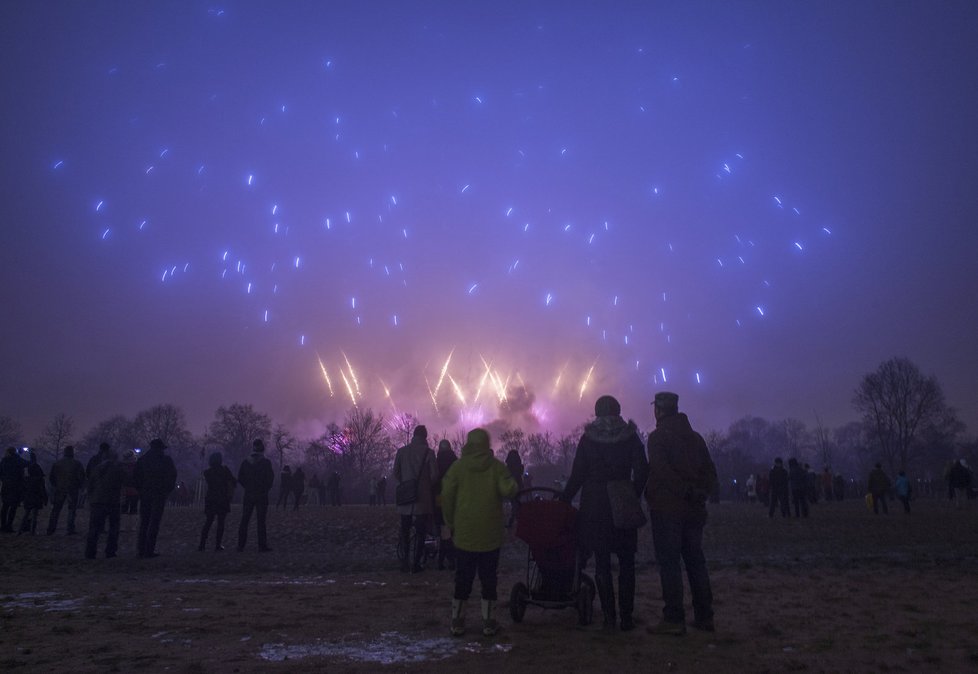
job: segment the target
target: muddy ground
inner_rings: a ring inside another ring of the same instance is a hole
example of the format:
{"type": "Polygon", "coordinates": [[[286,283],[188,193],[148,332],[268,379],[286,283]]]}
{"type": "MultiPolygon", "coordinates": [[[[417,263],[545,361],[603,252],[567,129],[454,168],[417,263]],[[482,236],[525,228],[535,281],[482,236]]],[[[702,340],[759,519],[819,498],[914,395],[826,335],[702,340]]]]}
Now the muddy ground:
{"type": "MultiPolygon", "coordinates": [[[[453,573],[431,568],[420,574],[401,574],[395,557],[397,517],[392,507],[345,506],[338,508],[303,507],[297,512],[272,510],[269,521],[271,553],[258,553],[253,538],[245,553],[234,550],[239,509],[231,510],[226,552],[196,551],[202,511],[174,506],[165,512],[156,559],[135,558],[135,520],[124,519],[119,558],[83,560],[84,535],[41,536],[0,536],[0,670],[7,672],[314,672],[487,672],[668,671],[672,672],[897,671],[978,671],[978,510],[954,511],[935,501],[915,502],[915,513],[874,517],[859,501],[817,504],[808,520],[769,520],[761,506],[725,503],[712,506],[705,539],[716,601],[717,632],[671,637],[649,635],[644,628],[659,621],[661,599],[648,526],[641,530],[636,632],[603,633],[596,600],[596,625],[580,629],[573,610],[544,610],[530,605],[522,623],[514,624],[508,614],[509,588],[526,576],[526,545],[513,539],[505,546],[500,570],[499,635],[484,639],[476,629],[478,605],[470,601],[468,636],[454,639],[447,633],[453,573]]],[[[87,512],[78,513],[82,532],[87,528],[87,512]]]]}

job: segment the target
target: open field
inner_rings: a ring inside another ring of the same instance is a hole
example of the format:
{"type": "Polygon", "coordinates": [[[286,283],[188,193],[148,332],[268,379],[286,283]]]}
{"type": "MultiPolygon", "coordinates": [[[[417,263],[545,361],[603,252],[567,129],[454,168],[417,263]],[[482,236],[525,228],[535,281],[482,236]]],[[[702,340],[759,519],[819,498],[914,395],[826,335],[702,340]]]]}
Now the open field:
{"type": "MultiPolygon", "coordinates": [[[[769,520],[761,506],[725,503],[712,506],[705,544],[716,598],[717,633],[691,633],[682,638],[647,635],[645,627],[658,621],[661,603],[648,526],[640,534],[636,632],[606,633],[597,625],[579,629],[574,611],[546,611],[530,605],[522,624],[512,624],[507,611],[509,588],[525,576],[526,548],[518,540],[506,544],[500,569],[499,636],[485,639],[476,629],[478,601],[469,603],[470,635],[455,640],[447,633],[453,573],[431,569],[419,574],[400,574],[394,552],[397,517],[392,507],[345,506],[269,512],[271,553],[257,553],[252,529],[248,551],[234,550],[239,509],[231,510],[223,553],[195,550],[203,513],[193,508],[169,508],[164,517],[156,560],[135,558],[135,521],[124,518],[119,558],[83,560],[84,534],[67,538],[62,529],[53,537],[4,535],[0,540],[0,668],[4,671],[353,672],[648,671],[947,671],[978,671],[978,510],[953,511],[934,501],[917,501],[912,517],[892,508],[889,517],[873,517],[859,500],[814,505],[810,520],[769,520]]],[[[88,513],[79,511],[79,529],[86,530],[88,513]]]]}

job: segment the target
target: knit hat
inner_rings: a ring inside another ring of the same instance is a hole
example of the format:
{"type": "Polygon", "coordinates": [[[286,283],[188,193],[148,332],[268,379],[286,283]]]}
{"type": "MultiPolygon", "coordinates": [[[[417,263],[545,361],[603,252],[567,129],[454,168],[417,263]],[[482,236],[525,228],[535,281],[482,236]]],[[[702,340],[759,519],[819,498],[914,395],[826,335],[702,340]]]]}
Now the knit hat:
{"type": "Polygon", "coordinates": [[[620,402],[612,396],[608,395],[603,395],[596,400],[595,405],[595,417],[620,416],[621,412],[620,402]]]}

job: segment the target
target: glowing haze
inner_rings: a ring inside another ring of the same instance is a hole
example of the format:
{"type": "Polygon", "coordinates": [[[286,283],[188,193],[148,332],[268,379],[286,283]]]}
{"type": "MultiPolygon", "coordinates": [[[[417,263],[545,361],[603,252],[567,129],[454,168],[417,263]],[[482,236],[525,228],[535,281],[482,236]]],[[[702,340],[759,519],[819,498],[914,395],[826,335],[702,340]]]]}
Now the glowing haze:
{"type": "Polygon", "coordinates": [[[528,427],[569,428],[585,418],[600,393],[617,394],[627,415],[646,421],[653,391],[672,388],[703,425],[721,427],[743,414],[846,422],[851,392],[861,375],[892,355],[906,355],[937,376],[969,425],[975,423],[975,352],[957,334],[974,334],[975,155],[975,54],[972,4],[821,6],[657,4],[611,10],[592,3],[244,3],[5,5],[2,9],[4,225],[5,367],[11,372],[0,409],[32,429],[62,410],[82,425],[165,401],[179,404],[199,431],[218,405],[244,401],[309,435],[354,404],[415,414],[436,428],[467,427],[506,414],[528,427]]]}

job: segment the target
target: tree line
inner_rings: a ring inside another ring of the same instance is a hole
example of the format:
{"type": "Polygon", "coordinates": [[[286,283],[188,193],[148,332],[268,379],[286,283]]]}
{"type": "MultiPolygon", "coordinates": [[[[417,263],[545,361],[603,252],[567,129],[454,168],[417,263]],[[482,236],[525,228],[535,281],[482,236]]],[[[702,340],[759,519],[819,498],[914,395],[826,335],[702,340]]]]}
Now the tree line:
{"type": "MultiPolygon", "coordinates": [[[[834,473],[863,477],[877,461],[893,473],[901,469],[920,477],[940,478],[947,463],[956,458],[978,459],[978,441],[965,437],[966,427],[947,403],[937,378],[925,375],[907,358],[892,358],[862,378],[853,392],[852,405],[860,418],[836,428],[826,428],[817,416],[813,429],[798,419],[771,420],[749,415],[733,422],[726,431],[713,430],[703,433],[725,485],[768,469],[775,457],[796,458],[820,471],[827,467],[834,473]]],[[[344,477],[345,492],[356,500],[371,479],[388,474],[397,448],[409,442],[414,426],[421,422],[412,414],[385,415],[366,407],[351,407],[340,422],[328,422],[322,435],[303,439],[250,404],[236,403],[218,408],[204,433],[196,435],[188,429],[184,411],[174,404],[160,404],[128,417],[118,414],[98,423],[78,438],[72,417],[63,413],[56,415],[32,444],[41,459],[56,460],[69,443],[82,455],[95,452],[101,442],[107,442],[120,451],[147,446],[150,440],[158,437],[168,446],[183,479],[196,480],[211,451],[222,451],[226,463],[235,468],[250,452],[254,438],[264,440],[266,452],[279,469],[286,464],[306,466],[308,472],[324,475],[335,471],[344,477]]],[[[516,450],[533,475],[535,486],[548,486],[569,473],[583,425],[561,434],[547,430],[527,432],[498,420],[489,426],[495,448],[503,457],[511,450],[516,450]]],[[[0,414],[0,447],[23,444],[19,423],[0,414]]],[[[433,447],[444,438],[459,452],[468,429],[459,429],[445,437],[431,436],[433,447]]]]}

